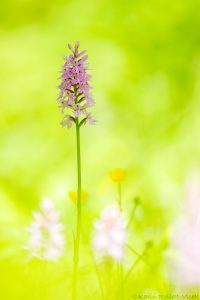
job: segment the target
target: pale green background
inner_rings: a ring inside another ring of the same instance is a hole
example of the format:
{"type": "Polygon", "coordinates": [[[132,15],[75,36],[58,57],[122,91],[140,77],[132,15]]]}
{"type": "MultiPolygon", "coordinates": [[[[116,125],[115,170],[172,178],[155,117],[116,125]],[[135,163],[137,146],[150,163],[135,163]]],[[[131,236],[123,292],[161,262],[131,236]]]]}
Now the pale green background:
{"type": "MultiPolygon", "coordinates": [[[[107,176],[108,172],[117,167],[122,167],[128,172],[124,187],[124,200],[128,211],[131,205],[130,200],[135,195],[139,195],[143,200],[143,221],[140,227],[142,240],[155,235],[160,239],[169,231],[170,225],[180,208],[184,189],[183,184],[188,174],[199,169],[200,163],[199,115],[200,105],[200,32],[199,1],[173,0],[94,1],[84,0],[75,1],[1,0],[0,9],[1,24],[0,33],[1,42],[0,51],[0,88],[1,94],[0,111],[1,117],[0,156],[1,160],[0,175],[0,255],[1,261],[0,284],[2,284],[0,299],[4,300],[59,299],[70,299],[65,292],[65,279],[39,294],[35,293],[35,280],[41,273],[41,265],[26,263],[26,255],[22,249],[26,237],[25,228],[31,220],[31,210],[37,209],[40,199],[45,195],[51,198],[62,212],[62,217],[66,225],[66,235],[68,240],[67,259],[70,265],[72,247],[71,234],[74,222],[74,208],[67,196],[68,191],[76,189],[75,140],[75,129],[67,130],[59,125],[61,117],[56,101],[59,71],[63,62],[62,56],[68,53],[67,43],[79,40],[82,48],[88,51],[94,98],[97,103],[92,112],[98,121],[96,126],[85,126],[82,131],[83,188],[89,192],[88,202],[85,206],[85,219],[90,231],[93,219],[105,205],[114,201],[116,197],[115,188],[107,176]],[[153,234],[149,233],[154,225],[156,229],[153,234]]],[[[51,272],[65,272],[63,264],[50,266],[51,271],[47,272],[50,279],[42,276],[44,282],[51,282],[51,272]]],[[[94,299],[99,299],[96,284],[93,292],[90,285],[85,290],[86,300],[92,293],[94,299]]],[[[161,271],[152,286],[159,288],[166,279],[161,271]]],[[[140,275],[139,280],[142,287],[151,287],[148,280],[140,275]]],[[[86,286],[90,280],[87,276],[83,281],[86,286]]],[[[138,248],[142,247],[137,236],[138,248]]],[[[71,276],[69,271],[68,285],[71,276]]]]}

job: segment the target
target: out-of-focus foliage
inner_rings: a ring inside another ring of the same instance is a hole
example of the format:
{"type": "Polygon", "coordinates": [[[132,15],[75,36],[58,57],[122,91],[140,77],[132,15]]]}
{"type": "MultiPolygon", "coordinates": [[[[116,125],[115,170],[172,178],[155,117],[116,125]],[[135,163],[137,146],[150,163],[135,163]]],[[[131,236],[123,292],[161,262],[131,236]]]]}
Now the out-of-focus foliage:
{"type": "MultiPolygon", "coordinates": [[[[137,292],[144,292],[146,288],[154,292],[164,292],[168,287],[162,259],[170,224],[181,207],[183,183],[188,173],[200,167],[199,111],[200,107],[200,21],[199,14],[200,4],[198,0],[186,1],[148,0],[76,1],[2,0],[0,4],[0,37],[1,41],[0,54],[0,86],[1,94],[0,111],[1,115],[0,152],[1,161],[0,176],[0,280],[1,284],[0,299],[31,300],[70,299],[70,292],[72,260],[72,234],[75,218],[75,209],[68,196],[68,192],[76,189],[75,132],[59,126],[61,118],[56,101],[58,80],[62,57],[67,51],[67,43],[79,40],[83,49],[88,49],[94,97],[96,101],[94,113],[98,121],[96,126],[83,127],[81,136],[82,140],[82,153],[83,187],[90,195],[84,206],[84,227],[86,238],[82,251],[80,281],[81,299],[100,299],[101,296],[95,271],[87,250],[92,232],[92,223],[102,208],[116,200],[116,187],[109,179],[108,172],[117,167],[122,167],[128,172],[123,187],[123,195],[127,216],[130,212],[133,197],[140,196],[142,203],[137,212],[134,224],[131,228],[130,241],[141,253],[147,240],[154,240],[154,245],[151,250],[150,258],[157,266],[152,279],[152,272],[143,264],[139,264],[126,288],[127,298],[137,292]],[[29,224],[32,210],[37,208],[40,200],[45,195],[53,199],[62,214],[67,240],[66,255],[61,263],[55,264],[43,263],[36,261],[27,262],[23,246],[27,237],[25,227],[29,224]]],[[[130,254],[129,261],[137,258],[130,254]]]]}

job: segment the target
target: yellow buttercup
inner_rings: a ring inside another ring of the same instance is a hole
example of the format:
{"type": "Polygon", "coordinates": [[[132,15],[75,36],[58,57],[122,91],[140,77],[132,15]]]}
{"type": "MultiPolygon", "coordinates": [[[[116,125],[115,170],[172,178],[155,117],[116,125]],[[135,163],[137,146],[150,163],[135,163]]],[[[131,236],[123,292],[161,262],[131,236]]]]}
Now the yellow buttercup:
{"type": "MultiPolygon", "coordinates": [[[[68,194],[72,202],[76,204],[77,202],[78,197],[77,192],[73,191],[70,191],[68,194]]],[[[81,194],[81,202],[85,202],[86,201],[88,197],[88,193],[86,191],[82,191],[81,194]]]]}
{"type": "Polygon", "coordinates": [[[110,177],[114,182],[119,183],[123,181],[126,175],[126,172],[122,169],[119,168],[115,170],[110,172],[110,177]]]}

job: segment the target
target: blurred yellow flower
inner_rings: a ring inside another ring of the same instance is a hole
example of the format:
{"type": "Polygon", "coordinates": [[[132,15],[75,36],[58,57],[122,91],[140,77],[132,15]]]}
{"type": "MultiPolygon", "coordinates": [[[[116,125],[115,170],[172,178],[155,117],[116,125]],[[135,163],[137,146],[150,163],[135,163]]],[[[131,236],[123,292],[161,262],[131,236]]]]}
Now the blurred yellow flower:
{"type": "MultiPolygon", "coordinates": [[[[78,197],[77,192],[72,191],[71,190],[68,194],[70,198],[71,201],[76,204],[77,202],[78,197]]],[[[86,201],[88,197],[88,193],[86,191],[82,191],[81,194],[81,201],[84,202],[86,201]]]]}
{"type": "Polygon", "coordinates": [[[110,175],[109,173],[110,177],[114,182],[119,183],[124,180],[125,176],[126,176],[126,172],[122,169],[119,168],[115,170],[111,172],[110,171],[110,175]]]}

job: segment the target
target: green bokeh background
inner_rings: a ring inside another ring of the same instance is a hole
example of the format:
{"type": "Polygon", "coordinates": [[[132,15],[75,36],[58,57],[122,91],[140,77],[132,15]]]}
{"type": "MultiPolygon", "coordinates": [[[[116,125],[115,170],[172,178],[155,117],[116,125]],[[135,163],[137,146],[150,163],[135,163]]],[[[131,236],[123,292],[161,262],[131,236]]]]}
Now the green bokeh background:
{"type": "MultiPolygon", "coordinates": [[[[75,132],[74,128],[69,130],[60,126],[61,115],[56,102],[59,71],[63,61],[62,56],[68,53],[67,43],[79,40],[82,48],[88,51],[94,98],[96,103],[93,113],[98,121],[96,126],[89,126],[82,128],[82,164],[84,189],[90,193],[84,208],[85,227],[89,238],[92,231],[92,222],[102,208],[116,200],[116,188],[108,176],[108,172],[118,167],[124,168],[128,174],[123,187],[124,205],[128,214],[131,208],[131,199],[135,196],[140,196],[143,204],[138,214],[131,239],[138,250],[142,250],[143,244],[148,238],[153,239],[156,246],[152,260],[158,260],[158,273],[153,281],[150,274],[141,268],[137,277],[132,279],[136,287],[131,283],[127,290],[127,295],[147,288],[162,291],[168,288],[167,277],[159,247],[168,234],[172,222],[180,210],[185,178],[200,166],[199,112],[200,106],[200,34],[199,1],[172,0],[94,1],[84,0],[66,1],[12,0],[8,1],[2,0],[0,6],[0,36],[1,40],[0,55],[1,125],[0,148],[1,165],[0,172],[0,270],[0,299],[5,300],[60,299],[70,299],[70,286],[72,255],[72,233],[75,209],[68,198],[68,191],[76,189],[75,132]],[[40,200],[45,196],[51,198],[62,213],[62,219],[66,226],[67,249],[65,258],[58,265],[26,261],[26,254],[22,249],[26,239],[25,228],[31,220],[31,211],[38,208],[40,200]]],[[[81,280],[82,299],[100,299],[95,273],[88,261],[86,248],[82,260],[83,274],[81,280]],[[93,279],[93,286],[89,284],[93,279]]]]}

